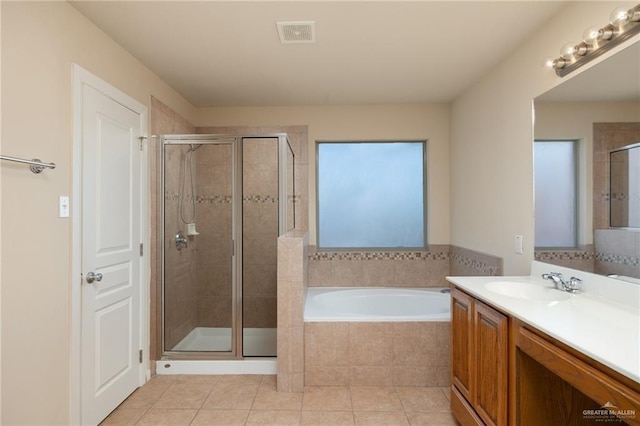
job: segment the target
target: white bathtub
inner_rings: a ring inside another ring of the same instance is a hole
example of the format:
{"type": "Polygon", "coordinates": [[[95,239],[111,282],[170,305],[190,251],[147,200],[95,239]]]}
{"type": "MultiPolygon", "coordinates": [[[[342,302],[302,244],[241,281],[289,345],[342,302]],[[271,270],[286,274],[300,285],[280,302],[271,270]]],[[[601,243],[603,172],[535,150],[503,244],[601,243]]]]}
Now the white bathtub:
{"type": "Polygon", "coordinates": [[[442,288],[421,288],[357,287],[311,287],[307,289],[304,310],[304,322],[411,322],[434,321],[450,321],[450,294],[441,292],[442,288]]]}

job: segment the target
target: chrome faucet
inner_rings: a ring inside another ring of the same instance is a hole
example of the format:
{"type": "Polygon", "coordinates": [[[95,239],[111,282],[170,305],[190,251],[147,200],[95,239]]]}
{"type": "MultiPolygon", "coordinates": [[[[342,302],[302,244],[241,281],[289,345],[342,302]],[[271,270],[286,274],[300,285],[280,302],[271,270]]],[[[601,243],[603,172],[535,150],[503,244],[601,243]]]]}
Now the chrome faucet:
{"type": "Polygon", "coordinates": [[[565,281],[561,273],[551,272],[547,274],[542,274],[542,279],[553,281],[556,289],[562,290],[573,293],[579,291],[579,284],[583,281],[580,279],[572,276],[569,281],[565,281]]]}

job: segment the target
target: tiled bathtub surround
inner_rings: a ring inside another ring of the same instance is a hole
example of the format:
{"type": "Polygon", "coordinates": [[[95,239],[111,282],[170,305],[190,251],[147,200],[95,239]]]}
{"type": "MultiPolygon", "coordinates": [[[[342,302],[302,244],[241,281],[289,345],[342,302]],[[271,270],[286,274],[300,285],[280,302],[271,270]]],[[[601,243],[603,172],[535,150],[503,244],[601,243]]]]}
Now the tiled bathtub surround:
{"type": "Polygon", "coordinates": [[[304,321],[303,317],[304,291],[307,286],[308,268],[308,233],[304,231],[292,231],[278,238],[277,259],[278,266],[277,273],[277,322],[278,326],[277,333],[277,391],[294,392],[301,392],[305,386],[304,371],[304,321]]]}
{"type": "Polygon", "coordinates": [[[503,262],[502,258],[468,249],[456,246],[450,246],[450,270],[448,275],[453,276],[498,276],[503,274],[503,262]]]}
{"type": "Polygon", "coordinates": [[[454,246],[444,245],[431,245],[428,251],[368,252],[319,252],[313,248],[309,258],[309,285],[320,287],[428,287],[448,287],[445,277],[449,275],[500,275],[502,271],[502,259],[494,256],[454,246]]]}
{"type": "Polygon", "coordinates": [[[580,250],[536,250],[534,254],[534,260],[589,272],[594,272],[594,265],[595,253],[592,245],[588,245],[580,250]]]}
{"type": "MultiPolygon", "coordinates": [[[[304,326],[304,378],[306,386],[350,385],[354,386],[448,386],[450,370],[449,338],[450,324],[446,322],[306,322],[304,326]]],[[[425,252],[313,252],[309,254],[309,286],[366,287],[434,287],[449,286],[444,278],[448,275],[501,275],[503,259],[450,245],[435,245],[425,252]]]]}
{"type": "Polygon", "coordinates": [[[615,274],[640,278],[640,230],[624,229],[596,229],[594,233],[594,245],[587,246],[582,250],[536,250],[534,259],[543,262],[599,274],[615,274]]]}
{"type": "Polygon", "coordinates": [[[450,357],[449,350],[450,326],[448,322],[306,322],[305,326],[304,358],[305,386],[340,386],[449,386],[450,357]]]}
{"type": "Polygon", "coordinates": [[[447,286],[445,278],[449,271],[449,246],[432,246],[428,252],[320,252],[314,251],[309,258],[309,286],[350,287],[430,287],[447,286]]]}

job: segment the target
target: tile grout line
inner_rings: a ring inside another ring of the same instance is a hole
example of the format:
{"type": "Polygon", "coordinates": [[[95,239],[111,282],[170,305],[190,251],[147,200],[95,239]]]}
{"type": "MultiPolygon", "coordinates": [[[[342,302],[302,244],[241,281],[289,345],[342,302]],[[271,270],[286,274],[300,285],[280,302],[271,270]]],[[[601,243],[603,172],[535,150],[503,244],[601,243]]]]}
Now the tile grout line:
{"type": "MultiPolygon", "coordinates": [[[[171,381],[171,382],[160,394],[156,399],[150,406],[145,408],[145,412],[142,415],[135,423],[135,424],[139,424],[142,420],[162,397],[169,389],[175,382],[175,379],[171,381]]],[[[144,385],[136,389],[136,390],[141,389],[144,385]]],[[[150,380],[145,383],[146,384],[150,382],[150,380]]]]}

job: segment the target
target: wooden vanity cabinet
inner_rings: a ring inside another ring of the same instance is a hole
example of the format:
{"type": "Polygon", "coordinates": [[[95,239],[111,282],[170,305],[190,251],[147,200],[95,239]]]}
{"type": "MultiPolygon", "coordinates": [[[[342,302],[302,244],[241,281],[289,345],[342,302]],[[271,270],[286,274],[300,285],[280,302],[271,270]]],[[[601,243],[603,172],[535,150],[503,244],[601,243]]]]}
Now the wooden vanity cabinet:
{"type": "Polygon", "coordinates": [[[578,426],[590,424],[598,425],[605,421],[640,426],[640,384],[628,378],[516,318],[509,317],[454,286],[451,293],[451,410],[456,419],[463,425],[556,425],[578,426]],[[607,420],[601,417],[589,418],[589,410],[601,410],[605,407],[611,407],[619,413],[619,419],[612,414],[607,420]]]}
{"type": "Polygon", "coordinates": [[[452,396],[451,407],[454,415],[462,425],[494,425],[498,426],[507,424],[508,382],[508,317],[455,287],[451,291],[452,305],[451,317],[452,381],[452,396]]]}
{"type": "Polygon", "coordinates": [[[517,418],[519,424],[552,424],[577,425],[610,423],[640,425],[640,384],[632,381],[572,349],[519,321],[514,321],[517,368],[517,418]],[[615,407],[611,409],[623,414],[617,419],[614,415],[606,416],[599,415],[592,418],[585,414],[585,410],[601,410],[604,406],[615,407]]]}

